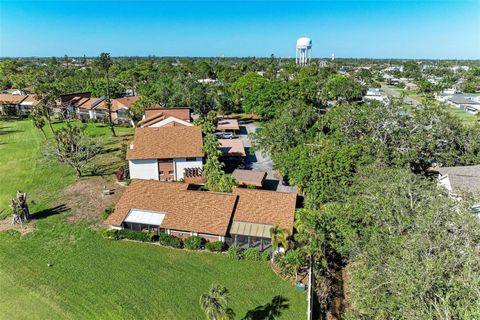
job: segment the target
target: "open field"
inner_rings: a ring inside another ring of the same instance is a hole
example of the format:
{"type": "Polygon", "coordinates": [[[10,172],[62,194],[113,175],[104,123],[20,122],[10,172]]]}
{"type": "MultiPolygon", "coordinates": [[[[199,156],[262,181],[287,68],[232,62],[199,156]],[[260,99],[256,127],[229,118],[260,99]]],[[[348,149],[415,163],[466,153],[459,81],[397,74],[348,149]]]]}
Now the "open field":
{"type": "MultiPolygon", "coordinates": [[[[97,185],[109,180],[120,163],[120,144],[131,137],[132,128],[117,128],[122,137],[112,139],[107,127],[90,123],[87,132],[105,140],[107,152],[96,158],[92,166],[83,171],[88,175],[76,183],[73,169],[54,163],[41,162],[41,148],[44,138],[39,130],[33,129],[30,121],[0,122],[0,175],[2,179],[0,186],[0,204],[3,209],[17,189],[26,190],[29,195],[33,221],[27,224],[32,230],[23,236],[11,231],[0,232],[0,318],[17,319],[205,319],[198,303],[199,296],[213,283],[219,283],[229,288],[231,295],[231,306],[239,319],[243,318],[247,311],[258,308],[258,319],[263,319],[273,298],[279,294],[287,300],[288,306],[282,313],[281,319],[299,319],[305,316],[306,296],[275,275],[267,262],[233,261],[225,255],[169,249],[157,245],[123,241],[104,240],[99,234],[96,226],[91,220],[71,219],[80,206],[83,211],[95,201],[91,193],[85,192],[92,184],[97,185]],[[66,187],[71,196],[62,196],[66,187]],[[91,177],[93,167],[96,175],[104,175],[91,177]]],[[[101,216],[101,211],[89,214],[79,213],[89,219],[101,216]]]]}
{"type": "MultiPolygon", "coordinates": [[[[23,121],[0,121],[0,217],[7,208],[10,200],[17,190],[27,191],[29,199],[34,201],[33,209],[43,210],[42,205],[50,202],[68,185],[75,181],[74,170],[67,166],[52,162],[45,161],[41,149],[46,140],[39,129],[34,129],[30,120],[23,121]]],[[[94,166],[97,173],[106,174],[112,173],[120,166],[119,150],[122,140],[134,131],[130,128],[117,128],[117,132],[121,137],[115,139],[111,137],[108,127],[100,124],[88,124],[87,131],[90,135],[101,137],[105,145],[106,153],[97,157],[94,162],[83,170],[88,175],[94,166]]],[[[57,123],[53,126],[57,128],[65,124],[57,123]]],[[[46,126],[45,131],[50,138],[51,134],[46,126]]]]}

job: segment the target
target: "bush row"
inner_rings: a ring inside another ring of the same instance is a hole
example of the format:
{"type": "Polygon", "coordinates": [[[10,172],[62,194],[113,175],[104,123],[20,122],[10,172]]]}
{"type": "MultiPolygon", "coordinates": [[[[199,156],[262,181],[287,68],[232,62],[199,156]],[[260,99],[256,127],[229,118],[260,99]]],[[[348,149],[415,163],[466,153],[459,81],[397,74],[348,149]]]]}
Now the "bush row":
{"type": "Polygon", "coordinates": [[[108,238],[114,239],[116,240],[127,239],[145,242],[150,242],[155,241],[156,236],[153,232],[149,233],[138,231],[137,231],[126,229],[119,230],[115,229],[109,229],[104,231],[103,235],[108,238]]]}
{"type": "MultiPolygon", "coordinates": [[[[185,248],[191,250],[199,250],[203,248],[212,252],[222,252],[225,248],[223,241],[208,242],[199,236],[191,236],[183,240],[180,238],[170,234],[162,233],[158,236],[152,232],[150,233],[125,229],[120,230],[114,229],[108,229],[103,232],[104,237],[117,240],[126,239],[135,240],[145,242],[151,242],[158,241],[162,245],[175,248],[185,248]]],[[[254,248],[243,249],[237,246],[230,246],[228,249],[228,255],[233,259],[238,260],[261,261],[267,261],[270,257],[270,253],[266,251],[262,252],[254,248]]]]}
{"type": "Polygon", "coordinates": [[[262,252],[254,248],[243,249],[237,246],[231,246],[228,250],[228,254],[232,259],[239,260],[261,261],[267,261],[270,257],[270,253],[266,251],[262,252]]]}

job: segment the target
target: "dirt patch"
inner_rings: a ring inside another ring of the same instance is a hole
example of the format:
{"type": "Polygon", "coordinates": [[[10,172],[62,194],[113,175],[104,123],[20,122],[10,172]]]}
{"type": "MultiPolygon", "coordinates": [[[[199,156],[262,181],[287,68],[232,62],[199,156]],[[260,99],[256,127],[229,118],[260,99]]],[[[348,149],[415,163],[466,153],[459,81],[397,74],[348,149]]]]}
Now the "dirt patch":
{"type": "Polygon", "coordinates": [[[34,225],[32,222],[21,224],[22,225],[18,224],[13,225],[12,223],[12,219],[10,218],[5,218],[7,219],[0,220],[0,232],[6,231],[9,230],[15,230],[19,232],[23,235],[33,231],[34,227],[34,225]]]}
{"type": "Polygon", "coordinates": [[[110,176],[106,177],[90,177],[81,179],[65,189],[62,194],[61,202],[65,204],[71,210],[71,214],[67,217],[66,221],[71,223],[83,220],[93,220],[98,222],[102,221],[102,214],[105,208],[115,205],[125,188],[116,182],[114,177],[110,176]],[[104,188],[114,191],[112,195],[103,195],[104,188]]]}

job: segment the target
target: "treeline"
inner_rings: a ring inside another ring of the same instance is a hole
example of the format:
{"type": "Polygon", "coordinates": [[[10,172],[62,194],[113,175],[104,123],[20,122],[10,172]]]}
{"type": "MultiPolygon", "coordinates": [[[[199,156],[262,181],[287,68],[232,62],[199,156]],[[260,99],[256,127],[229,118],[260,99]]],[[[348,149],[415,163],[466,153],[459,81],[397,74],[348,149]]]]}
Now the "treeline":
{"type": "Polygon", "coordinates": [[[440,189],[428,169],[435,164],[452,166],[477,164],[480,159],[480,131],[478,127],[466,127],[456,118],[436,106],[425,106],[414,109],[395,100],[388,105],[376,102],[362,104],[342,102],[324,112],[302,100],[292,100],[279,107],[274,117],[254,138],[256,147],[271,154],[278,170],[305,194],[305,208],[299,211],[296,218],[297,240],[315,259],[317,294],[323,310],[348,319],[472,319],[480,316],[480,259],[478,248],[480,241],[480,220],[471,213],[472,198],[453,199],[440,189]],[[342,293],[345,297],[342,306],[337,301],[342,293]]]}

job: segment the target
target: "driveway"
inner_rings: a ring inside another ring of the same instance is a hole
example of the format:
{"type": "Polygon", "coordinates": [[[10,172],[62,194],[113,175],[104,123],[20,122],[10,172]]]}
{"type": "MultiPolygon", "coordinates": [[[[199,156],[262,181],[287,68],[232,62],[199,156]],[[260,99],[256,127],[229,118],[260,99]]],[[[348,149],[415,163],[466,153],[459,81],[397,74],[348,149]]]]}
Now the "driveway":
{"type": "Polygon", "coordinates": [[[278,191],[287,192],[296,192],[297,188],[293,186],[285,186],[280,183],[280,177],[274,168],[274,164],[270,156],[266,155],[259,151],[257,151],[252,155],[250,151],[251,146],[251,142],[248,134],[253,133],[258,127],[254,122],[240,125],[240,131],[238,135],[243,142],[247,153],[247,167],[251,168],[252,170],[263,171],[267,172],[266,180],[264,185],[264,189],[274,190],[278,191]]]}
{"type": "MultiPolygon", "coordinates": [[[[381,85],[381,90],[387,94],[387,95],[398,98],[402,95],[397,91],[385,85],[381,85]]],[[[407,95],[406,97],[405,95],[405,102],[406,102],[411,105],[416,106],[420,105],[420,103],[407,95]]]]}

